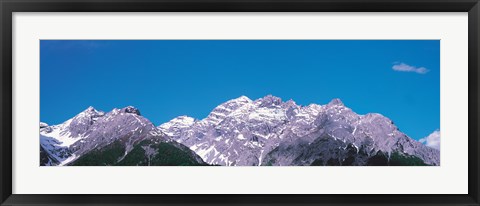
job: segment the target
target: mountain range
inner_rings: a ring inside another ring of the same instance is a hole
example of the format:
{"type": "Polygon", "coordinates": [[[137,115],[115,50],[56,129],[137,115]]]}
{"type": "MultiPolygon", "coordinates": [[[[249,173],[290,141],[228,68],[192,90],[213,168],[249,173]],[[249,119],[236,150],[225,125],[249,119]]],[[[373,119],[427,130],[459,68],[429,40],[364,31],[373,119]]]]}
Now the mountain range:
{"type": "Polygon", "coordinates": [[[230,100],[217,106],[206,118],[200,120],[187,116],[179,116],[163,124],[156,126],[142,116],[138,109],[130,106],[105,113],[90,107],[61,124],[49,126],[45,123],[40,123],[40,165],[47,166],[61,165],[98,166],[109,165],[132,166],[136,165],[149,166],[196,166],[209,165],[232,166],[361,166],[401,166],[440,165],[440,152],[412,139],[400,131],[391,120],[378,113],[371,113],[364,115],[357,114],[343,104],[340,99],[334,99],[326,105],[311,104],[307,106],[297,105],[293,100],[283,101],[277,97],[269,95],[254,101],[245,96],[230,100]]]}

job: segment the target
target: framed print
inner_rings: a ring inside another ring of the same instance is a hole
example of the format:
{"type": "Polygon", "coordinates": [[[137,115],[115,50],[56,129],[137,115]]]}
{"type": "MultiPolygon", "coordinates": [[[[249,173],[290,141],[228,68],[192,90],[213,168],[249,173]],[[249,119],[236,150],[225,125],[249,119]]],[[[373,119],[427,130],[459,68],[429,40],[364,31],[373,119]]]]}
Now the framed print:
{"type": "Polygon", "coordinates": [[[118,205],[204,205],[209,204],[290,205],[307,204],[330,205],[382,204],[391,205],[479,205],[478,112],[478,1],[341,1],[331,2],[319,0],[303,1],[145,1],[5,1],[1,2],[2,29],[1,36],[2,56],[1,125],[0,129],[1,157],[1,205],[118,205]]]}

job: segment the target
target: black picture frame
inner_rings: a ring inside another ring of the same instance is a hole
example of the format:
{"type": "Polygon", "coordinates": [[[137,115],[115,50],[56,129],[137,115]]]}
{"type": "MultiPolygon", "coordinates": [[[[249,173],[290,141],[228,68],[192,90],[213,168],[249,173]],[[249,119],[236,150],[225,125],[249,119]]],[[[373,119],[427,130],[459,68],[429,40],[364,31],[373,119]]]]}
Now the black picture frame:
{"type": "Polygon", "coordinates": [[[0,123],[0,199],[1,205],[215,205],[302,205],[371,205],[375,204],[390,205],[480,205],[479,194],[479,125],[478,121],[479,63],[479,20],[480,6],[478,0],[329,0],[138,0],[21,0],[0,0],[1,24],[0,40],[1,52],[0,56],[1,68],[0,112],[1,116],[0,123]],[[12,194],[12,16],[13,12],[468,12],[468,108],[469,112],[468,123],[468,164],[468,194],[462,195],[423,195],[419,194],[397,195],[281,195],[142,195],[102,195],[98,194],[78,195],[56,195],[12,194]]]}

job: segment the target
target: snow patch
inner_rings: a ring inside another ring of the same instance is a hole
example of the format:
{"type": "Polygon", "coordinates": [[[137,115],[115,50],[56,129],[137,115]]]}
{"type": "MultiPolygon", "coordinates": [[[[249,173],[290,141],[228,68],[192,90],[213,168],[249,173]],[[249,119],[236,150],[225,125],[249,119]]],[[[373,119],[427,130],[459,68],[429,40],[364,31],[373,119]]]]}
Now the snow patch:
{"type": "Polygon", "coordinates": [[[237,137],[237,139],[241,140],[245,140],[246,138],[242,135],[244,134],[239,134],[237,137]]]}

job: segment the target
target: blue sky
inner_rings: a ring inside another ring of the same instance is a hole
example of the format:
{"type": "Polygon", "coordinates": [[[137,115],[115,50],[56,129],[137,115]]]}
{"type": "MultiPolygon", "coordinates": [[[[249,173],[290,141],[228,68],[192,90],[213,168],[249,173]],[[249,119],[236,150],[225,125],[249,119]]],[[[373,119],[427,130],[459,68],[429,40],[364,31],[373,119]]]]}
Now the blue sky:
{"type": "Polygon", "coordinates": [[[128,41],[40,40],[40,59],[41,121],[51,124],[58,124],[72,117],[90,106],[105,111],[130,105],[139,108],[143,115],[157,125],[165,122],[177,116],[186,115],[202,119],[218,104],[243,95],[256,99],[269,94],[280,97],[284,100],[292,99],[302,106],[312,103],[325,104],[334,98],[340,98],[344,104],[360,114],[373,112],[382,114],[392,119],[401,130],[414,139],[421,139],[440,127],[440,40],[416,40],[412,41],[398,40],[269,40],[134,40],[128,41]]]}

